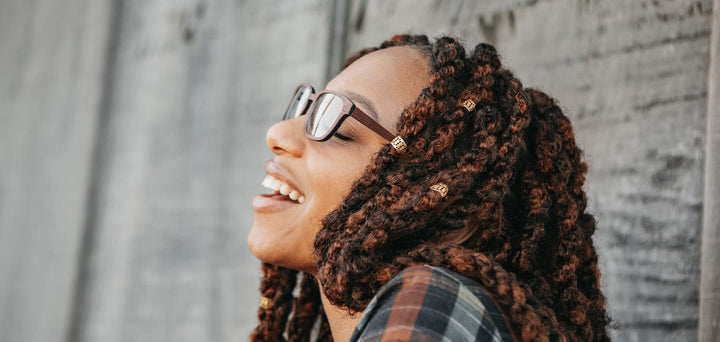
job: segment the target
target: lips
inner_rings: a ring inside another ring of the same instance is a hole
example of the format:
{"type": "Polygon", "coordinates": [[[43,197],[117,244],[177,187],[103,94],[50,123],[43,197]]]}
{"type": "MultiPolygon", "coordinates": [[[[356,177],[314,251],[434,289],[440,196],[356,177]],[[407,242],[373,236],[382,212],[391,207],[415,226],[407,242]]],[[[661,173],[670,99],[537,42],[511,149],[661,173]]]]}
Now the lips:
{"type": "Polygon", "coordinates": [[[277,163],[271,160],[266,163],[265,168],[267,173],[266,177],[261,184],[266,188],[273,190],[271,194],[260,194],[253,198],[253,207],[256,213],[267,212],[267,213],[290,208],[302,205],[305,201],[305,195],[295,183],[287,170],[277,163]]]}

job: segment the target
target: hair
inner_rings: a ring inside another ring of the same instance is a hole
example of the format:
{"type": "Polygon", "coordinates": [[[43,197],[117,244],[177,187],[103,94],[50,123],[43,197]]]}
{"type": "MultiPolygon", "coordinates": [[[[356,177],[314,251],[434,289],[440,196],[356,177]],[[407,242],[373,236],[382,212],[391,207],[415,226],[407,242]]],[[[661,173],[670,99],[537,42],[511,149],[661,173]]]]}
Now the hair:
{"type": "Polygon", "coordinates": [[[314,254],[318,269],[317,277],[303,273],[298,296],[293,297],[299,272],[271,265],[263,265],[262,295],[274,299],[275,306],[257,311],[260,323],[250,338],[255,341],[309,341],[314,325],[320,325],[318,340],[333,340],[320,302],[319,285],[332,304],[354,312],[362,311],[380,288],[405,268],[424,263],[445,268],[472,278],[490,294],[506,317],[515,336],[525,341],[608,341],[607,326],[609,321],[599,283],[598,259],[592,240],[596,225],[593,216],[586,212],[587,198],[583,188],[587,166],[582,160],[570,122],[552,98],[537,90],[524,88],[519,80],[502,66],[495,48],[487,44],[478,44],[469,56],[456,38],[442,37],[431,43],[426,36],[397,35],[376,48],[363,49],[346,60],[345,66],[376,50],[394,46],[409,46],[423,50],[431,65],[431,83],[401,115],[395,131],[408,143],[408,150],[401,155],[388,144],[379,151],[344,201],[324,219],[315,240],[314,254]],[[445,198],[428,187],[439,182],[445,183],[450,190],[445,198]],[[470,112],[462,104],[468,98],[477,104],[470,112]],[[452,237],[469,235],[459,242],[452,237]]]}

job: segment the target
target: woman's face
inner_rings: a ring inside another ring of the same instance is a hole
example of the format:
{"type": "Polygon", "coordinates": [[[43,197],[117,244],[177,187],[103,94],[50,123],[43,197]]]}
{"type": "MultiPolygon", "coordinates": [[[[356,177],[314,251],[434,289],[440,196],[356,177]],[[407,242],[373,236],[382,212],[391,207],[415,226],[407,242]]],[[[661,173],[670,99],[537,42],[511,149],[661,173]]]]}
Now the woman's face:
{"type": "MultiPolygon", "coordinates": [[[[316,266],[313,260],[313,241],[323,218],[340,205],[349,193],[353,182],[358,179],[379,149],[389,142],[354,119],[348,117],[336,132],[350,141],[335,136],[324,142],[310,140],[305,136],[304,127],[307,114],[297,118],[276,123],[267,131],[267,145],[275,155],[266,165],[267,174],[283,185],[288,187],[285,191],[297,191],[296,198],[304,197],[302,204],[279,194],[259,195],[253,199],[255,219],[247,241],[251,250],[261,261],[316,274],[316,266]]],[[[393,47],[370,53],[357,60],[328,83],[327,88],[347,96],[356,106],[379,122],[384,127],[393,132],[402,111],[417,99],[421,91],[430,84],[428,59],[417,50],[406,47],[393,47]]]]}

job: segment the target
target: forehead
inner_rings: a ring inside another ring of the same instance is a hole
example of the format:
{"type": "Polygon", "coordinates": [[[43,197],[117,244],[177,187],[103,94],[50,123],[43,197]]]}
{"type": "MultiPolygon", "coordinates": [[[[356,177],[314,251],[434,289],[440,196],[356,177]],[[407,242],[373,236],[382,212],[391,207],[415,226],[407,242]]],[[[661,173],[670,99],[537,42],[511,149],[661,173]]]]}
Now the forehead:
{"type": "Polygon", "coordinates": [[[372,110],[367,106],[374,106],[377,112],[379,121],[384,127],[393,128],[403,109],[415,101],[422,90],[430,84],[430,69],[428,60],[419,50],[408,47],[392,47],[373,52],[362,57],[349,66],[328,83],[327,89],[361,96],[367,100],[368,104],[355,103],[364,110],[372,110]]]}

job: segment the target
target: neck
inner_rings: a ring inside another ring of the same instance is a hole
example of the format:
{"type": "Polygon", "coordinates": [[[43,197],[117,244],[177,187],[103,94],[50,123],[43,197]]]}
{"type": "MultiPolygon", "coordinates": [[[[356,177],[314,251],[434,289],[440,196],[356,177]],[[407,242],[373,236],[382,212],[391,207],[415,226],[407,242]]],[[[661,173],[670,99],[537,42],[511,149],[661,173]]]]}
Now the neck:
{"type": "Polygon", "coordinates": [[[328,320],[333,337],[333,341],[342,342],[348,341],[355,329],[362,314],[362,312],[351,314],[346,310],[338,307],[330,303],[320,287],[320,292],[323,308],[328,320]]]}

